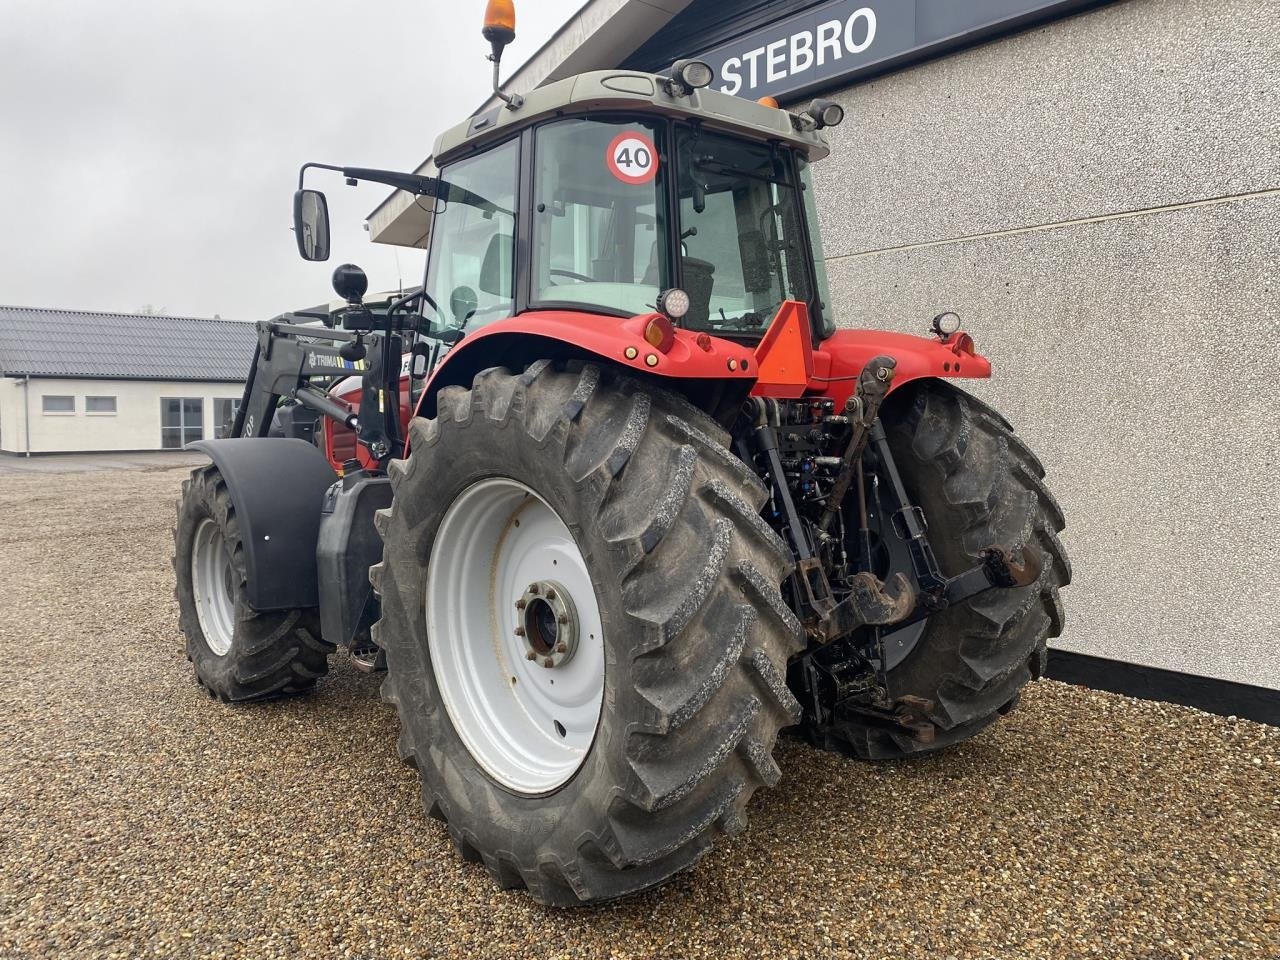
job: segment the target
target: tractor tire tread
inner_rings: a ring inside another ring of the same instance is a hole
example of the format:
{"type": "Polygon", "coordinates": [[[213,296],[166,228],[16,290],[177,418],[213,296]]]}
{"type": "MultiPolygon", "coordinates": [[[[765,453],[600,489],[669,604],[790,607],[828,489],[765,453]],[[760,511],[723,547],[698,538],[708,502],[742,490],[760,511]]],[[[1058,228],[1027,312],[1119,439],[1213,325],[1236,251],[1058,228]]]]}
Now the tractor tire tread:
{"type": "Polygon", "coordinates": [[[757,518],[766,493],[754,473],[726,449],[727,433],[685,399],[598,365],[554,365],[541,361],[518,373],[496,368],[477,375],[471,390],[450,387],[439,394],[435,421],[413,421],[414,446],[386,527],[386,560],[373,576],[384,595],[383,618],[373,629],[389,660],[384,698],[396,704],[402,725],[401,754],[413,758],[421,774],[425,807],[444,819],[460,852],[483,863],[501,887],[524,887],[543,904],[566,905],[614,899],[664,880],[707,853],[715,836],[743,828],[747,800],[758,787],[775,784],[780,773],[771,753],[779,730],[795,721],[799,708],[782,679],[788,658],[803,646],[799,624],[782,601],[779,587],[793,564],[780,539],[757,518]],[[637,710],[626,727],[624,775],[616,783],[592,782],[588,818],[575,842],[530,852],[494,848],[484,820],[502,811],[463,809],[451,795],[451,772],[435,731],[445,720],[443,709],[424,704],[410,692],[423,689],[430,662],[408,654],[413,640],[400,601],[387,602],[387,592],[396,592],[395,555],[408,531],[407,505],[426,493],[430,465],[413,462],[430,453],[423,445],[472,428],[464,421],[472,416],[524,431],[534,442],[546,444],[578,485],[585,504],[596,504],[600,530],[614,555],[624,616],[639,626],[642,638],[629,655],[637,710]]]}

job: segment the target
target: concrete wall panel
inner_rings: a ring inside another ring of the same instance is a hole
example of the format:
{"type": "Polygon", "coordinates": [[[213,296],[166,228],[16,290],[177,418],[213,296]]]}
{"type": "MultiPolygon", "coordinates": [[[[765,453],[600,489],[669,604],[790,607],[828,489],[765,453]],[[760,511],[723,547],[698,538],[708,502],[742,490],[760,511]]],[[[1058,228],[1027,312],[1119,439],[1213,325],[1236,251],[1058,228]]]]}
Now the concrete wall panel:
{"type": "Polygon", "coordinates": [[[1238,0],[1124,0],[836,93],[848,113],[844,125],[829,131],[839,163],[826,162],[815,169],[827,216],[829,254],[843,254],[1280,187],[1280,4],[1238,0]]]}
{"type": "Polygon", "coordinates": [[[1064,539],[1075,565],[1076,581],[1064,596],[1069,622],[1060,646],[1125,660],[1279,688],[1280,578],[1276,492],[1280,438],[1276,359],[1280,346],[1280,196],[1273,196],[930,247],[829,260],[834,296],[842,324],[924,332],[930,316],[944,308],[956,309],[996,368],[991,383],[966,381],[976,393],[1002,410],[1042,457],[1069,520],[1064,539]]]}

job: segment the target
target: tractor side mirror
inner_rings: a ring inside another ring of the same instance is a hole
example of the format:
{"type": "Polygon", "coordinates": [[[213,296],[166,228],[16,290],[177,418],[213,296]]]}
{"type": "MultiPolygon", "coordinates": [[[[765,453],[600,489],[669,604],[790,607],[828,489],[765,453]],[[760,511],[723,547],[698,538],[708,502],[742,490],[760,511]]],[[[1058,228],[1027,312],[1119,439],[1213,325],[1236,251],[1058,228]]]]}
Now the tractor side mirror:
{"type": "Polygon", "coordinates": [[[322,192],[308,189],[300,189],[294,193],[294,230],[299,252],[304,260],[318,262],[328,260],[330,252],[330,231],[326,197],[322,192]]]}

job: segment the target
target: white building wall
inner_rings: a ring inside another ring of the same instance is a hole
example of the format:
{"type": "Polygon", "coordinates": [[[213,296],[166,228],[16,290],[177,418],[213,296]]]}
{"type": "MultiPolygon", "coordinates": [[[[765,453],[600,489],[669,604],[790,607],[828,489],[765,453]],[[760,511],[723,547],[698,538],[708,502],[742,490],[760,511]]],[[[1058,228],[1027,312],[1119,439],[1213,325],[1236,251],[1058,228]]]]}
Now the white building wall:
{"type": "Polygon", "coordinates": [[[0,380],[0,451],[8,453],[31,453],[153,450],[161,449],[161,398],[197,398],[202,399],[204,438],[215,436],[215,398],[241,398],[244,384],[211,382],[31,378],[29,408],[24,416],[25,381],[19,377],[0,380]],[[43,396],[74,396],[74,413],[43,413],[43,396]],[[116,413],[88,413],[85,404],[88,396],[115,396],[116,413]],[[30,444],[28,448],[24,420],[30,418],[30,444]]]}
{"type": "Polygon", "coordinates": [[[23,400],[25,393],[23,380],[0,377],[0,450],[24,449],[25,435],[23,400]]]}

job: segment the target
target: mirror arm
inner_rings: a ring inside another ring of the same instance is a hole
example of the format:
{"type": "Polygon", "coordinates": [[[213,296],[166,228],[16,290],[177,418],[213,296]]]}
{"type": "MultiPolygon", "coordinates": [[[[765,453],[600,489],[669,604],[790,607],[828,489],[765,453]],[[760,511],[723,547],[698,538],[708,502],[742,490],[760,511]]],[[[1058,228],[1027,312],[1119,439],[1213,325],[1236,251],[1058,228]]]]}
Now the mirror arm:
{"type": "Polygon", "coordinates": [[[387,170],[371,168],[346,167],[313,162],[302,164],[299,174],[299,189],[303,189],[306,171],[313,168],[338,172],[350,181],[358,180],[381,183],[416,195],[435,197],[440,193],[441,182],[438,178],[387,170]]]}
{"type": "Polygon", "coordinates": [[[342,172],[342,167],[319,163],[309,162],[303,164],[299,171],[298,190],[304,189],[305,174],[309,168],[324,169],[338,172],[342,172]]]}

